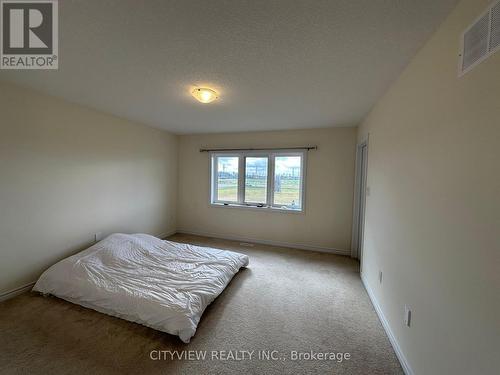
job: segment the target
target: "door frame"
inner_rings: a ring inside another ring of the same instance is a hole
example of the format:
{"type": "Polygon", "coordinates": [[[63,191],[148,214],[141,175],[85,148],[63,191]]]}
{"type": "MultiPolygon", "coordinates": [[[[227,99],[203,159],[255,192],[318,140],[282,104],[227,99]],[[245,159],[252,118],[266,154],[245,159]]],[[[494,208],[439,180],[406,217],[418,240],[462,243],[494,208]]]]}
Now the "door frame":
{"type": "Polygon", "coordinates": [[[357,143],[356,148],[355,175],[353,210],[352,241],[351,239],[351,257],[361,260],[362,256],[362,252],[364,232],[364,224],[366,208],[366,184],[368,169],[368,167],[369,133],[357,143]],[[363,147],[366,147],[366,162],[363,166],[363,158],[362,151],[363,147]],[[361,191],[363,186],[362,179],[365,178],[365,192],[361,191]],[[362,204],[362,199],[364,199],[364,204],[362,204]]]}

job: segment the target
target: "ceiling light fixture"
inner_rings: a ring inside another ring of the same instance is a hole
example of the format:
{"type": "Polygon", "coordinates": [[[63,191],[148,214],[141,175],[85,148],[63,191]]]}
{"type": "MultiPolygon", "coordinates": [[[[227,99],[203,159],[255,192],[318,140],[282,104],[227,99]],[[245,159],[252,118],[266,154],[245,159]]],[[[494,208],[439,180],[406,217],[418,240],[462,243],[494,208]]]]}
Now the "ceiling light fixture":
{"type": "Polygon", "coordinates": [[[195,88],[192,92],[192,94],[199,102],[204,103],[208,103],[212,102],[218,98],[217,94],[214,90],[207,88],[195,88]]]}

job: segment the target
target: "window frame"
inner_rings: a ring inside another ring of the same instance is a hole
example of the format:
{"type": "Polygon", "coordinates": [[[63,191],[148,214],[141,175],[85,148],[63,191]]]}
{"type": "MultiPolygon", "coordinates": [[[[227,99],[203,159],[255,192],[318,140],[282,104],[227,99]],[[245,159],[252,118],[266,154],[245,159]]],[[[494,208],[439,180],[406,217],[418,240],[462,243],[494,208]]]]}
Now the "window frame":
{"type": "Polygon", "coordinates": [[[268,211],[296,213],[305,213],[306,182],[307,150],[271,150],[267,152],[250,150],[237,152],[231,151],[213,151],[209,152],[209,205],[216,207],[253,209],[268,211]],[[281,205],[274,204],[275,164],[275,157],[289,157],[291,156],[297,156],[301,157],[301,164],[299,184],[300,209],[285,208],[281,205]],[[245,202],[246,157],[268,157],[268,164],[266,202],[264,203],[245,202]],[[237,202],[231,201],[217,200],[218,192],[218,181],[217,177],[218,171],[218,157],[238,157],[238,173],[237,196],[237,202]]]}
{"type": "Polygon", "coordinates": [[[260,205],[268,206],[270,201],[270,194],[269,190],[271,169],[270,166],[271,159],[269,154],[261,153],[249,154],[245,153],[241,156],[243,160],[243,172],[242,179],[243,177],[242,194],[243,198],[241,202],[237,203],[247,206],[256,206],[260,208],[260,205]],[[248,202],[245,200],[246,194],[246,186],[245,182],[246,178],[246,168],[247,170],[246,160],[248,157],[259,158],[267,158],[267,168],[266,197],[266,201],[262,203],[256,202],[248,202]]]}
{"type": "Polygon", "coordinates": [[[210,161],[211,166],[210,170],[211,178],[211,188],[210,199],[213,204],[238,204],[240,201],[240,190],[241,192],[240,186],[241,178],[240,174],[241,166],[241,158],[238,154],[230,153],[225,153],[224,155],[217,155],[216,159],[212,156],[210,157],[210,161]],[[232,201],[220,200],[218,198],[218,178],[216,178],[218,171],[218,165],[217,158],[218,156],[229,157],[238,157],[238,171],[237,194],[237,202],[232,201]]]}
{"type": "Polygon", "coordinates": [[[272,195],[271,206],[276,209],[291,210],[295,210],[289,208],[283,209],[281,205],[274,204],[274,195],[275,173],[275,159],[277,156],[282,157],[286,157],[301,156],[301,164],[299,184],[299,196],[301,205],[301,209],[295,211],[303,211],[304,202],[305,194],[305,159],[307,152],[303,152],[284,152],[274,153],[272,162],[273,166],[272,181],[271,180],[272,195]]]}

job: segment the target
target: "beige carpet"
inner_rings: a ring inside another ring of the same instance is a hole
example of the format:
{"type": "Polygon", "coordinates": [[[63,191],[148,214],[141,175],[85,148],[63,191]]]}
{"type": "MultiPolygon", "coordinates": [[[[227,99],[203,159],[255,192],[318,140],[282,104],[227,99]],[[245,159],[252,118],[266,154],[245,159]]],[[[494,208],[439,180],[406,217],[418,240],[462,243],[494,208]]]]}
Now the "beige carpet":
{"type": "Polygon", "coordinates": [[[183,235],[174,235],[173,240],[239,251],[250,255],[250,266],[237,274],[226,289],[205,312],[195,335],[190,344],[183,344],[178,338],[132,323],[83,308],[53,297],[46,298],[32,293],[27,293],[0,304],[0,374],[188,374],[302,374],[307,373],[330,374],[401,374],[402,370],[359,278],[358,263],[347,257],[261,245],[242,247],[237,242],[183,235]],[[350,353],[350,359],[341,362],[330,360],[292,360],[292,351],[308,353],[315,352],[350,353]],[[170,359],[170,352],[157,353],[163,351],[198,351],[207,353],[205,360],[170,359]],[[274,351],[275,360],[258,359],[258,351],[274,351]],[[222,350],[231,351],[235,358],[223,360],[212,357],[212,350],[220,358],[222,350]],[[235,351],[254,351],[251,360],[248,353],[237,357],[235,351]],[[164,356],[159,361],[149,358],[152,350],[153,357],[164,356]]]}

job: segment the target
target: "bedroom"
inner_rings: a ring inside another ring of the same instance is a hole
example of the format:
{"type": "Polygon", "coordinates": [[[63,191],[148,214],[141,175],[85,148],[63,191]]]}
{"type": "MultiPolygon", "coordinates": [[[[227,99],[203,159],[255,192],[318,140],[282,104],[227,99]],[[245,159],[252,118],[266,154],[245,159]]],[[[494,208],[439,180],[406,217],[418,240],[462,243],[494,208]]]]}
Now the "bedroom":
{"type": "Polygon", "coordinates": [[[499,368],[500,259],[499,202],[500,71],[498,3],[481,0],[362,1],[93,1],[1,2],[0,145],[0,373],[80,374],[93,373],[204,373],[495,374],[499,368]]]}

